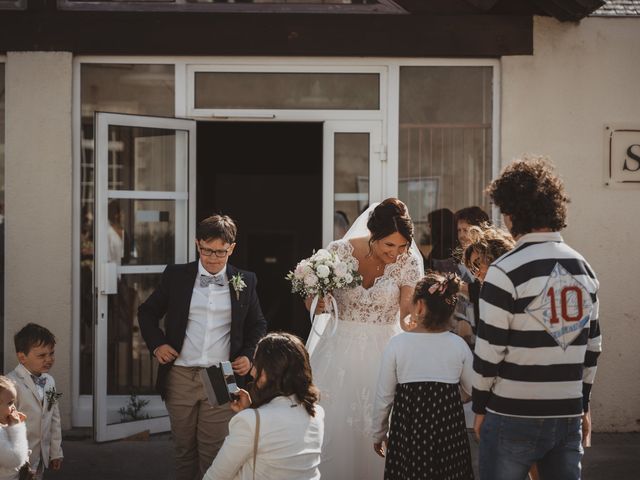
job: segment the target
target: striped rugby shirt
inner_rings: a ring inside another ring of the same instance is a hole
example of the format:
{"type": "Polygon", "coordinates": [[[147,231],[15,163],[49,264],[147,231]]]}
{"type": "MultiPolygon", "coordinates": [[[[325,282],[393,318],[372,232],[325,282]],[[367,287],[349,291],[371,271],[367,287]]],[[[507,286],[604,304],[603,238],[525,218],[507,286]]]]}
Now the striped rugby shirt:
{"type": "Polygon", "coordinates": [[[598,319],[597,280],[591,268],[581,255],[565,244],[559,232],[525,234],[519,239],[514,249],[493,262],[487,272],[480,296],[480,313],[474,357],[475,378],[473,392],[473,411],[479,415],[488,411],[499,414],[523,417],[562,417],[579,416],[587,411],[598,358],[601,351],[601,337],[598,319]]]}

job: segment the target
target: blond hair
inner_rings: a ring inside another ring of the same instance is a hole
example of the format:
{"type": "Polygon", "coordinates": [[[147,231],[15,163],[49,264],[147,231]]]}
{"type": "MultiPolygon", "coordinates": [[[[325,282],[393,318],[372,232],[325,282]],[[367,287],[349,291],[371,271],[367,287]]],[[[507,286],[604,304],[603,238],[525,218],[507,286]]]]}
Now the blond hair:
{"type": "Polygon", "coordinates": [[[9,390],[9,391],[13,392],[14,396],[17,393],[15,384],[12,380],[7,377],[3,375],[0,375],[0,393],[5,390],[9,390]]]}

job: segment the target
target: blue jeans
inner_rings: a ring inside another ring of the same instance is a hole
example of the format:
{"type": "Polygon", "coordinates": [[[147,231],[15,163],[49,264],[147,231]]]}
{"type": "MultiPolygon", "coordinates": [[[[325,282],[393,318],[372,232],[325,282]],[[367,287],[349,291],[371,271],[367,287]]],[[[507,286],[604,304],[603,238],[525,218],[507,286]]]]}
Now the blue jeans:
{"type": "Polygon", "coordinates": [[[581,476],[581,460],[583,453],[581,423],[581,417],[549,418],[524,418],[499,415],[488,412],[481,427],[479,450],[479,466],[480,480],[525,480],[532,464],[537,463],[540,480],[579,480],[581,476]]]}

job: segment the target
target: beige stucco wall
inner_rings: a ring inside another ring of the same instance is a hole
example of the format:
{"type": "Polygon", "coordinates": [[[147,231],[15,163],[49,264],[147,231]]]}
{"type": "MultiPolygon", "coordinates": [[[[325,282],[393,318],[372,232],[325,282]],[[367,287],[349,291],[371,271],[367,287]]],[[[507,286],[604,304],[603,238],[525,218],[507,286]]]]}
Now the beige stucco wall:
{"type": "Polygon", "coordinates": [[[588,259],[600,278],[600,315],[604,342],[592,398],[594,428],[598,431],[640,431],[640,294],[637,277],[640,270],[640,221],[638,215],[640,204],[640,188],[623,190],[606,187],[603,181],[603,127],[605,123],[626,122],[640,128],[640,65],[638,54],[640,46],[640,18],[588,18],[577,24],[561,23],[549,18],[535,18],[534,56],[502,58],[501,157],[503,165],[523,152],[548,154],[556,164],[572,199],[565,239],[588,259]]]}
{"type": "Polygon", "coordinates": [[[8,370],[16,365],[12,340],[13,334],[27,322],[36,322],[51,329],[58,339],[56,350],[56,363],[51,373],[55,376],[58,391],[62,392],[61,407],[63,429],[70,426],[71,401],[72,301],[72,121],[71,117],[72,93],[72,55],[68,53],[8,53],[6,64],[6,159],[5,195],[6,209],[5,332],[5,364],[8,370]]]}

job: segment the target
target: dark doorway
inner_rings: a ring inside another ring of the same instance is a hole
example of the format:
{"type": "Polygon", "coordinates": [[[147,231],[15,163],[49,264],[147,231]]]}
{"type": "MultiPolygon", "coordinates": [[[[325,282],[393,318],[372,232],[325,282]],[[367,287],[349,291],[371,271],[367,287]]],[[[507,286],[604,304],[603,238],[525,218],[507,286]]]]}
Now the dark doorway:
{"type": "Polygon", "coordinates": [[[314,249],[320,248],[322,240],[322,155],[323,128],[321,123],[199,122],[197,130],[197,222],[214,213],[224,213],[235,219],[238,226],[237,246],[230,262],[238,267],[255,272],[258,278],[258,296],[270,330],[285,330],[305,338],[309,330],[308,315],[300,298],[291,294],[289,282],[284,278],[299,260],[310,255],[314,249]]]}

